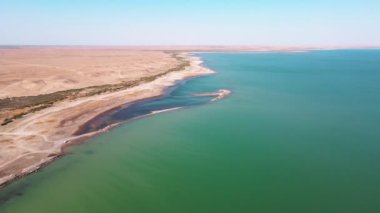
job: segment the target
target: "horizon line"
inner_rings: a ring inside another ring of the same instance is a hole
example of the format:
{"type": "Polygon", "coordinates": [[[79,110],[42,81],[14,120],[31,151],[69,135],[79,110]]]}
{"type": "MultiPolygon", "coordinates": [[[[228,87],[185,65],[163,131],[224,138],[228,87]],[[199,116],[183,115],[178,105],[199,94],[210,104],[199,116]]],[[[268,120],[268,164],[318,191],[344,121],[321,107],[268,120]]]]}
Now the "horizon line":
{"type": "Polygon", "coordinates": [[[94,45],[78,44],[0,44],[0,49],[13,48],[75,48],[129,48],[142,49],[146,48],[151,49],[161,48],[166,49],[170,49],[181,48],[179,49],[187,48],[191,49],[196,48],[205,49],[209,48],[214,49],[241,49],[246,50],[263,49],[261,50],[270,49],[304,49],[315,50],[322,49],[320,50],[333,49],[370,49],[380,49],[380,45],[212,45],[214,44],[206,45],[189,45],[185,44],[177,45],[159,45],[161,44],[154,45],[150,45],[138,44],[134,45],[114,44],[98,44],[94,45]]]}

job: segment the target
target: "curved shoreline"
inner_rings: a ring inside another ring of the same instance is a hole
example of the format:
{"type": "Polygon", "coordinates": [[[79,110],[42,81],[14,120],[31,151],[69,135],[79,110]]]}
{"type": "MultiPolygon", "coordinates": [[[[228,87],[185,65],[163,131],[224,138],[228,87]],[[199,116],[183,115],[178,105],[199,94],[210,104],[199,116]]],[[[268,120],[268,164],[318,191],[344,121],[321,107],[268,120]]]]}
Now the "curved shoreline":
{"type": "MultiPolygon", "coordinates": [[[[146,98],[140,99],[122,104],[106,111],[100,113],[78,127],[77,131],[72,135],[76,136],[75,135],[79,136],[85,134],[91,133],[92,132],[83,133],[83,128],[87,125],[91,124],[95,120],[106,115],[116,111],[120,110],[133,104],[158,99],[165,98],[165,97],[169,92],[170,94],[171,87],[176,87],[183,82],[189,80],[194,77],[189,77],[189,78],[178,80],[175,84],[164,89],[164,91],[160,94],[159,95],[146,98]]],[[[106,128],[111,125],[107,125],[109,126],[103,127],[106,128]]]]}
{"type": "Polygon", "coordinates": [[[81,126],[99,116],[103,114],[117,109],[127,104],[157,98],[164,96],[167,89],[186,79],[215,73],[213,71],[202,66],[202,61],[197,57],[191,56],[187,53],[180,56],[189,61],[189,66],[182,70],[171,72],[150,82],[139,85],[129,89],[80,99],[73,101],[65,101],[54,106],[27,116],[13,123],[7,127],[3,133],[9,133],[6,137],[19,139],[21,145],[32,138],[36,144],[48,148],[36,150],[26,147],[32,151],[22,155],[5,163],[0,166],[0,189],[18,179],[37,171],[66,153],[67,148],[73,145],[86,141],[90,138],[107,131],[115,127],[119,124],[114,124],[97,131],[75,136],[77,135],[73,134],[78,131],[81,126]],[[37,141],[36,136],[41,136],[37,141]],[[25,162],[25,159],[32,159],[25,162]],[[56,118],[58,114],[60,118],[56,118]]]}

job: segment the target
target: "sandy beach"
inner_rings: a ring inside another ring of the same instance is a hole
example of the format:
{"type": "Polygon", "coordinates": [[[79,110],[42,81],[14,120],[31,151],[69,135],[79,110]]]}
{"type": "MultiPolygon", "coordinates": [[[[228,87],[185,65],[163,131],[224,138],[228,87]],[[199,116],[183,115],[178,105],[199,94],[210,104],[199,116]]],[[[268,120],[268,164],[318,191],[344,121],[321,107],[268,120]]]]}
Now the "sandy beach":
{"type": "MultiPolygon", "coordinates": [[[[162,95],[166,88],[176,83],[177,81],[196,76],[210,74],[214,72],[201,66],[202,61],[199,58],[193,57],[188,54],[176,54],[177,59],[172,57],[170,54],[162,52],[141,52],[141,58],[150,58],[151,63],[158,59],[161,64],[156,65],[156,69],[150,70],[158,77],[153,80],[144,80],[135,86],[117,91],[107,91],[100,94],[81,97],[69,98],[55,102],[50,106],[37,111],[28,113],[0,127],[0,185],[4,185],[17,178],[25,175],[37,170],[42,166],[63,154],[64,147],[99,133],[97,132],[77,136],[73,136],[80,126],[87,122],[98,115],[117,107],[135,101],[162,95]],[[177,60],[179,58],[188,65],[178,70],[173,69],[182,63],[177,60]],[[172,69],[171,72],[166,71],[172,69]]],[[[53,92],[56,90],[54,86],[47,89],[31,89],[28,94],[38,95],[42,92],[53,92]]],[[[17,82],[2,88],[2,96],[9,96],[14,89],[11,89],[17,82]]],[[[146,76],[148,71],[144,72],[139,70],[131,76],[146,76]]],[[[88,86],[89,82],[99,84],[95,79],[89,81],[85,81],[84,85],[88,86]]],[[[21,95],[24,88],[15,91],[15,96],[21,95]]],[[[105,79],[116,83],[121,80],[118,78],[105,79]]],[[[63,72],[62,75],[72,76],[71,74],[63,72]]],[[[75,87],[79,86],[83,88],[83,84],[78,83],[75,87]]],[[[3,120],[7,114],[3,113],[3,120]]],[[[44,77],[51,78],[50,74],[44,77]]],[[[143,66],[141,61],[138,65],[143,66]]],[[[66,85],[65,89],[71,88],[66,85]]],[[[98,77],[100,81],[105,80],[98,77]]],[[[133,69],[133,65],[128,68],[133,69]]],[[[2,109],[3,112],[8,109],[2,109]]]]}

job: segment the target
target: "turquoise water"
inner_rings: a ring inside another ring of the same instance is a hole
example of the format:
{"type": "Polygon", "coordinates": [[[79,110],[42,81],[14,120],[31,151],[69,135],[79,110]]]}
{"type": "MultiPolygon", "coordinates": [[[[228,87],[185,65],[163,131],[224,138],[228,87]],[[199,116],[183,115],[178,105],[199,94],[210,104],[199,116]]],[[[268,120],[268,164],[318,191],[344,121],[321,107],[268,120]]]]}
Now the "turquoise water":
{"type": "Polygon", "coordinates": [[[225,88],[234,91],[231,96],[219,102],[166,113],[134,121],[79,146],[73,147],[70,154],[45,168],[41,171],[16,182],[0,192],[0,212],[18,213],[51,212],[163,212],[318,212],[380,212],[380,51],[374,50],[347,50],[343,51],[322,51],[292,54],[286,53],[234,54],[201,54],[206,66],[218,71],[216,75],[194,79],[176,89],[175,94],[188,94],[225,88]]]}

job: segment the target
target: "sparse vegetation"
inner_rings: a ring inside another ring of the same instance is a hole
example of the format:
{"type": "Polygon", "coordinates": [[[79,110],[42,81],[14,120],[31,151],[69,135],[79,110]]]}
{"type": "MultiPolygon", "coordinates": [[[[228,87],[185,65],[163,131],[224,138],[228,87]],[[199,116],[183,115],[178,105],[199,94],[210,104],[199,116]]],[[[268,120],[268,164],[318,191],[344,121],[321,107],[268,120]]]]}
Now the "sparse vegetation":
{"type": "Polygon", "coordinates": [[[189,61],[185,60],[176,53],[172,53],[172,57],[179,61],[179,65],[173,68],[169,69],[165,72],[155,75],[141,78],[137,80],[115,84],[109,84],[96,86],[92,86],[78,89],[74,89],[62,91],[58,91],[53,93],[34,96],[12,97],[8,98],[0,99],[0,111],[2,110],[25,109],[25,111],[15,114],[10,117],[4,119],[1,124],[3,126],[10,123],[14,120],[22,117],[27,114],[41,110],[51,106],[55,103],[64,100],[71,100],[83,97],[87,97],[101,94],[109,92],[114,92],[122,90],[136,86],[142,83],[150,82],[171,72],[183,70],[190,65],[189,61]]]}
{"type": "Polygon", "coordinates": [[[1,125],[3,126],[9,123],[13,122],[13,119],[10,118],[6,118],[2,123],[1,125]]]}

